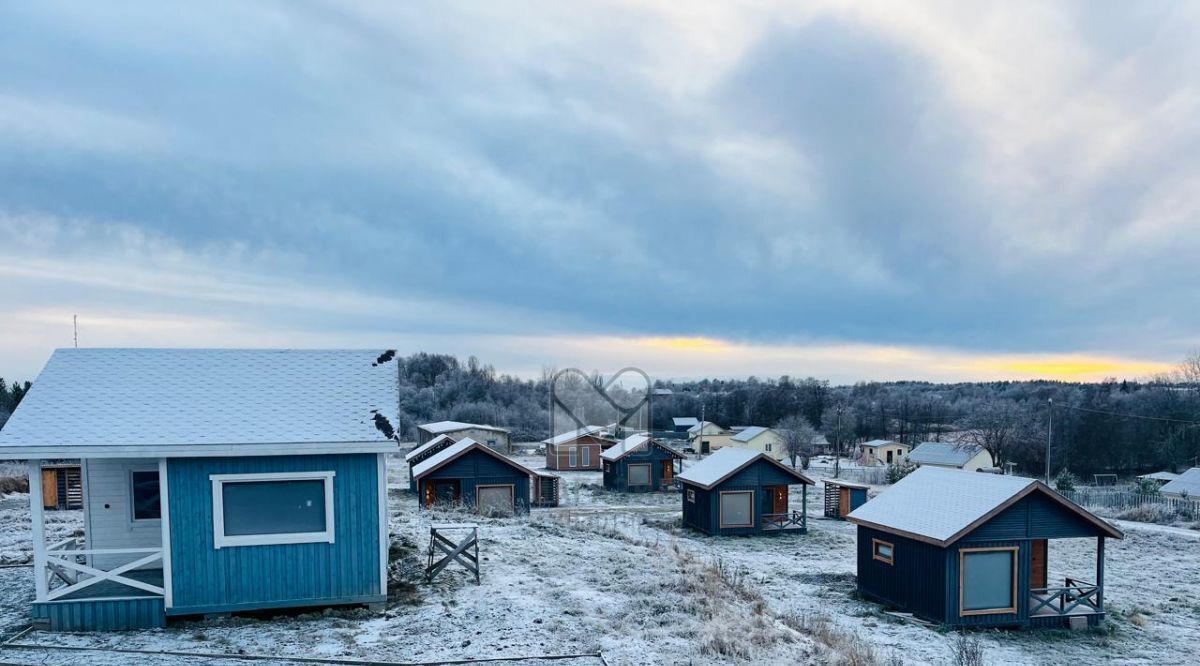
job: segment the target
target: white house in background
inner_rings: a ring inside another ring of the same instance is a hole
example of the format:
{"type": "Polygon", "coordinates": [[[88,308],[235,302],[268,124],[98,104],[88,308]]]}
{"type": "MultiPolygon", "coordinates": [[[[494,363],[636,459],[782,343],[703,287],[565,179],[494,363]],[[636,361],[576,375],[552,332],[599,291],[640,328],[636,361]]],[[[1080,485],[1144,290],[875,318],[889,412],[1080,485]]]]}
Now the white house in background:
{"type": "Polygon", "coordinates": [[[904,444],[890,440],[875,439],[868,441],[861,445],[862,453],[858,461],[862,466],[874,466],[889,465],[897,462],[909,452],[910,448],[904,444]]]}
{"type": "Polygon", "coordinates": [[[469,438],[486,445],[494,450],[511,451],[510,430],[489,425],[466,423],[454,421],[442,421],[418,425],[418,444],[422,446],[440,435],[446,435],[457,441],[469,438]]]}
{"type": "Polygon", "coordinates": [[[930,466],[971,471],[977,471],[982,468],[990,468],[994,466],[994,461],[990,453],[979,445],[949,442],[922,442],[907,455],[907,460],[920,466],[930,466]]]}
{"type": "Polygon", "coordinates": [[[1140,475],[1136,477],[1139,481],[1153,481],[1160,487],[1176,479],[1181,475],[1165,471],[1161,471],[1159,472],[1151,473],[1140,475]]]}
{"type": "Polygon", "coordinates": [[[1185,497],[1196,499],[1200,499],[1200,467],[1195,467],[1189,469],[1161,487],[1161,491],[1164,495],[1172,497],[1185,497]]]}
{"type": "Polygon", "coordinates": [[[758,426],[749,426],[729,438],[728,446],[751,450],[764,453],[777,460],[783,460],[786,456],[782,438],[777,432],[770,428],[758,426]]]}
{"type": "Polygon", "coordinates": [[[707,454],[729,444],[730,440],[734,434],[731,430],[726,429],[710,421],[704,421],[689,428],[688,433],[690,446],[698,453],[707,454]]]}

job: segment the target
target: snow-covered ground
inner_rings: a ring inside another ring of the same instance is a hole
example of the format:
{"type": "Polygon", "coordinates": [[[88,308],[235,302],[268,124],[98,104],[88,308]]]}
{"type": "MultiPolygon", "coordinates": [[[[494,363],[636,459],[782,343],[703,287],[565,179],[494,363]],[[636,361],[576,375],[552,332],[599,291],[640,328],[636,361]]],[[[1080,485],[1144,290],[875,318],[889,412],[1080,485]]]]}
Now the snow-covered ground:
{"type": "MultiPolygon", "coordinates": [[[[281,665],[292,655],[413,662],[446,659],[599,653],[611,664],[836,663],[842,656],[825,646],[829,641],[868,645],[879,663],[952,663],[951,633],[893,620],[876,605],[854,598],[854,527],[821,518],[818,492],[809,492],[810,534],[747,538],[709,538],[680,528],[678,494],[617,494],[602,490],[600,472],[564,472],[563,506],[512,519],[468,519],[480,524],[483,579],[480,585],[453,567],[430,585],[417,581],[431,520],[463,520],[459,517],[418,512],[407,487],[407,470],[398,456],[390,469],[392,533],[403,546],[410,583],[398,586],[387,610],[382,615],[356,609],[259,619],[241,618],[175,624],[165,630],[93,635],[34,633],[20,639],[24,643],[279,655],[281,665]]],[[[1108,544],[1106,599],[1111,617],[1105,630],[1079,633],[996,631],[975,633],[990,664],[1193,663],[1200,622],[1200,532],[1122,521],[1128,538],[1108,544]]],[[[33,587],[30,568],[0,568],[0,623],[6,636],[25,624],[33,587]]],[[[30,533],[26,495],[0,498],[0,551],[7,562],[27,558],[30,533]]],[[[1050,544],[1051,577],[1093,577],[1094,542],[1068,539],[1050,544]]],[[[130,655],[0,649],[0,662],[101,665],[130,663],[130,655]]],[[[66,535],[80,526],[79,512],[50,512],[52,535],[66,535]]],[[[152,663],[212,663],[188,658],[161,656],[152,663]]],[[[517,456],[530,467],[541,467],[541,457],[517,456]]],[[[601,664],[595,657],[556,663],[601,664]]]]}

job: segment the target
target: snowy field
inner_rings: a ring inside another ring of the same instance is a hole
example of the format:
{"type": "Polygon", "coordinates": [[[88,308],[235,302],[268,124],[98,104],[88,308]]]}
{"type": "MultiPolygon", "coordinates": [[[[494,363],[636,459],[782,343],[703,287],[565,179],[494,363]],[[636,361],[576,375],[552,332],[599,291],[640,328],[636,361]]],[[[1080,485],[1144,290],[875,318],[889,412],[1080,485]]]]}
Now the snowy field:
{"type": "MultiPolygon", "coordinates": [[[[263,663],[288,664],[288,656],[403,663],[523,656],[519,663],[594,664],[822,663],[889,664],[953,664],[953,634],[896,620],[854,596],[854,530],[848,523],[821,519],[817,492],[809,492],[809,534],[735,538],[710,538],[679,528],[679,497],[675,494],[629,495],[603,491],[600,472],[564,472],[563,506],[508,520],[420,513],[407,489],[407,470],[398,456],[391,467],[391,525],[399,556],[388,610],[378,614],[356,609],[256,618],[234,618],[174,624],[165,630],[102,634],[29,633],[18,640],[23,644],[141,649],[220,654],[274,655],[263,663]],[[431,586],[419,581],[430,521],[479,522],[483,576],[480,586],[459,569],[449,568],[431,586]],[[560,661],[540,661],[537,656],[600,655],[560,661]]],[[[1200,532],[1148,524],[1121,522],[1128,538],[1109,542],[1106,599],[1110,614],[1105,630],[1077,632],[974,631],[989,664],[1193,663],[1200,619],[1200,532]]],[[[29,567],[0,568],[0,627],[7,638],[25,626],[33,590],[29,567]]],[[[27,495],[0,497],[0,562],[28,561],[30,534],[27,495]]],[[[125,665],[136,660],[131,654],[0,648],[1,663],[125,665]]],[[[1050,552],[1051,578],[1093,576],[1094,541],[1053,541],[1050,552]]],[[[80,512],[48,512],[49,539],[81,529],[80,512]]],[[[146,663],[178,664],[233,663],[237,660],[157,655],[146,663]]],[[[527,466],[542,466],[537,456],[518,456],[527,466]]]]}

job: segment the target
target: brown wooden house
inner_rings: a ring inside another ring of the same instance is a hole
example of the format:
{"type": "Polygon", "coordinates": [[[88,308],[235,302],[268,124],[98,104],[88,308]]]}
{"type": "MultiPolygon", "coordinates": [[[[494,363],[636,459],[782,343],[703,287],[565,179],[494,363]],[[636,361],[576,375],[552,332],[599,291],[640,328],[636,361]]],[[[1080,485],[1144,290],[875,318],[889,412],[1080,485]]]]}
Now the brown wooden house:
{"type": "Polygon", "coordinates": [[[600,453],[615,445],[616,441],[603,436],[605,430],[600,426],[585,426],[542,441],[546,451],[546,468],[560,471],[581,470],[598,470],[602,469],[600,453]]]}

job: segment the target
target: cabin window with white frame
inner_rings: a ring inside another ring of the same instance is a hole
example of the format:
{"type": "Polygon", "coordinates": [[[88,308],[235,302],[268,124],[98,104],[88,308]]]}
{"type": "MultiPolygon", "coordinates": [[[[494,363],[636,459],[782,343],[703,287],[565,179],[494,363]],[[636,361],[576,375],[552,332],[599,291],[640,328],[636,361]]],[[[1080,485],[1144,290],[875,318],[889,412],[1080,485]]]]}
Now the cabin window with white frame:
{"type": "Polygon", "coordinates": [[[136,521],[161,519],[159,472],[155,470],[135,470],[131,472],[130,477],[132,519],[136,521]]]}
{"type": "Polygon", "coordinates": [[[582,467],[590,467],[590,448],[584,447],[582,450],[582,467]]]}
{"type": "Polygon", "coordinates": [[[331,471],[314,472],[211,475],[213,494],[214,547],[218,548],[236,546],[334,542],[334,507],[333,486],[335,473],[331,471]]]}
{"type": "Polygon", "coordinates": [[[720,509],[719,520],[721,528],[734,527],[753,527],[753,491],[728,491],[720,493],[720,509]]]}
{"type": "Polygon", "coordinates": [[[651,464],[630,464],[627,466],[628,482],[628,486],[651,486],[651,464]]]}
{"type": "Polygon", "coordinates": [[[966,548],[959,551],[959,579],[960,615],[1011,614],[1017,611],[1016,587],[1017,579],[1016,567],[1018,547],[966,548]]]}
{"type": "Polygon", "coordinates": [[[878,539],[872,539],[872,555],[873,559],[884,563],[890,565],[894,564],[894,544],[878,539]]]}
{"type": "Polygon", "coordinates": [[[573,468],[577,466],[577,449],[573,447],[568,449],[568,465],[573,468]]]}

